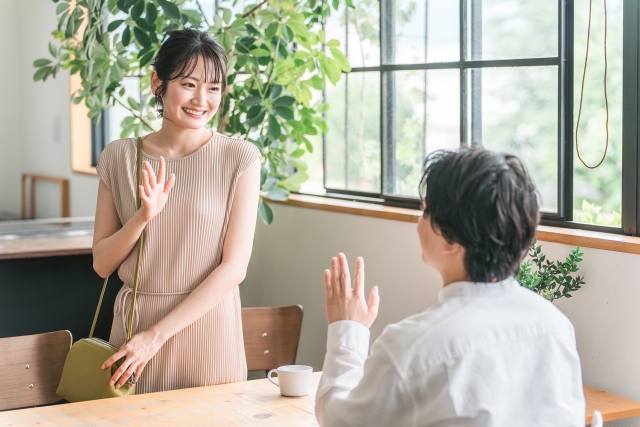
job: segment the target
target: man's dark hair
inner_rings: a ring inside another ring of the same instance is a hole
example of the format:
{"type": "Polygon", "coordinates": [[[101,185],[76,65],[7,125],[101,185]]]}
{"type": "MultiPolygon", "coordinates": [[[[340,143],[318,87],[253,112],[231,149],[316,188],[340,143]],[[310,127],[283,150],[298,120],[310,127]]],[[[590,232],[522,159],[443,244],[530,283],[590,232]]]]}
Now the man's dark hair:
{"type": "Polygon", "coordinates": [[[465,248],[464,267],[473,282],[484,282],[499,281],[518,273],[519,267],[534,237],[539,219],[538,193],[526,170],[517,157],[475,148],[456,151],[436,151],[427,156],[424,165],[424,171],[420,184],[420,195],[425,204],[423,217],[430,220],[432,227],[450,243],[456,242],[465,248]]]}

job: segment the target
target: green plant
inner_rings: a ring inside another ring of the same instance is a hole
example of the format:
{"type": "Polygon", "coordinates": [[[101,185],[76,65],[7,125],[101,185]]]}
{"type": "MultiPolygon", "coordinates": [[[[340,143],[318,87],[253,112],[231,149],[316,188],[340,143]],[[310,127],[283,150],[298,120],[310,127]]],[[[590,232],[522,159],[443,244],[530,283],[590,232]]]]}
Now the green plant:
{"type": "MultiPolygon", "coordinates": [[[[258,212],[264,223],[271,223],[274,214],[263,199],[284,200],[307,179],[307,165],[299,158],[314,149],[307,136],[329,131],[322,114],[329,108],[320,101],[314,101],[313,90],[320,96],[328,81],[335,85],[343,73],[352,70],[349,62],[339,49],[340,43],[336,40],[326,40],[320,25],[329,14],[340,6],[341,0],[332,0],[331,7],[326,0],[265,0],[249,5],[240,13],[233,13],[237,0],[222,0],[211,23],[207,22],[199,1],[175,0],[52,0],[57,4],[58,28],[52,32],[54,39],[48,46],[53,59],[38,59],[33,64],[37,69],[33,77],[35,81],[55,77],[62,68],[80,76],[82,87],[71,97],[74,103],[84,102],[89,109],[88,116],[97,122],[102,112],[117,104],[131,113],[122,122],[122,137],[137,135],[156,130],[159,124],[155,114],[155,98],[149,90],[150,64],[163,41],[174,30],[189,27],[207,30],[216,36],[228,54],[228,87],[224,111],[218,113],[209,125],[218,127],[225,134],[244,138],[254,143],[262,152],[261,194],[258,212]],[[125,76],[140,76],[143,96],[140,103],[127,94],[122,82],[125,76]]],[[[347,6],[353,8],[351,0],[345,0],[347,6]]]]}
{"type": "Polygon", "coordinates": [[[582,261],[582,254],[579,246],[572,250],[564,262],[557,261],[553,262],[546,259],[546,255],[542,251],[541,247],[535,239],[531,245],[529,255],[531,259],[522,263],[517,278],[518,282],[524,287],[536,292],[545,298],[551,301],[562,297],[571,298],[570,292],[578,291],[584,283],[583,276],[571,276],[578,271],[578,263],[582,261]]]}
{"type": "Polygon", "coordinates": [[[580,222],[590,224],[595,224],[607,226],[614,226],[621,227],[621,214],[617,211],[613,211],[608,215],[601,212],[602,207],[583,200],[581,211],[576,212],[580,222]]]}

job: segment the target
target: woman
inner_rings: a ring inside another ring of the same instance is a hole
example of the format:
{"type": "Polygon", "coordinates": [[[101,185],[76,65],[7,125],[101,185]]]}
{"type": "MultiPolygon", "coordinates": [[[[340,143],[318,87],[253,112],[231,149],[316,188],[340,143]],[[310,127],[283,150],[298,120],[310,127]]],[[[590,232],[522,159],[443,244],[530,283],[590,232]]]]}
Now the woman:
{"type": "Polygon", "coordinates": [[[93,246],[94,268],[102,278],[117,270],[124,285],[117,295],[110,342],[121,349],[103,364],[104,370],[123,357],[125,360],[110,380],[118,389],[134,374],[137,394],[246,380],[246,370],[238,284],[244,279],[252,248],[259,192],[260,170],[260,152],[251,142],[221,135],[204,127],[221,107],[226,85],[226,55],[220,45],[207,33],[191,29],[173,32],[160,48],[153,66],[151,87],[157,99],[162,121],[161,129],[144,137],[142,142],[143,160],[143,185],[137,188],[136,169],[137,143],[135,137],[111,142],[102,153],[97,168],[100,177],[93,246]],[[126,321],[129,310],[136,265],[137,239],[144,228],[146,232],[142,253],[139,286],[132,339],[126,343],[126,321]],[[136,210],[136,191],[141,196],[142,206],[136,210]]]}

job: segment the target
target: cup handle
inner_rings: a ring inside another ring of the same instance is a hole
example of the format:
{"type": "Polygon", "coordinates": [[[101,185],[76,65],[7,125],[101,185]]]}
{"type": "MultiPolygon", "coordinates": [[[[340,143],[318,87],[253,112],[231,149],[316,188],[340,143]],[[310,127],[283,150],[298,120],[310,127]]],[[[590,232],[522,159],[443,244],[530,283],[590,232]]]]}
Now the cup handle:
{"type": "Polygon", "coordinates": [[[279,387],[279,383],[273,380],[272,378],[272,374],[275,372],[277,372],[277,369],[273,369],[269,371],[267,375],[268,380],[273,384],[279,387]]]}

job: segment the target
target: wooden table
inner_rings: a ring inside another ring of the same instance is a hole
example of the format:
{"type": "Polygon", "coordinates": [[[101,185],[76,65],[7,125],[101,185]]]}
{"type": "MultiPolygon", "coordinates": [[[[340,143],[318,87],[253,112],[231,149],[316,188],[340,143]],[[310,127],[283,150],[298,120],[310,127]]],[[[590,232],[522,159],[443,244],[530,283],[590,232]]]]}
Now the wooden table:
{"type": "MultiPolygon", "coordinates": [[[[317,372],[313,374],[311,393],[307,396],[296,398],[281,397],[278,388],[271,384],[266,379],[214,386],[186,389],[121,398],[0,412],[0,427],[33,426],[45,427],[52,426],[130,426],[143,425],[166,426],[186,426],[190,427],[215,425],[220,427],[253,425],[281,427],[288,426],[305,427],[318,425],[314,413],[315,394],[321,373],[317,372]]],[[[605,421],[640,416],[640,403],[626,398],[585,386],[587,405],[586,425],[590,424],[594,409],[601,410],[605,421]]]]}
{"type": "Polygon", "coordinates": [[[313,380],[310,395],[297,398],[280,397],[279,389],[265,379],[221,385],[178,390],[119,398],[35,408],[4,412],[0,412],[0,426],[36,426],[40,427],[59,426],[102,426],[119,427],[140,425],[193,427],[200,426],[233,427],[249,425],[271,426],[275,427],[294,426],[299,427],[318,426],[314,413],[315,394],[321,373],[313,373],[313,380]]]}

